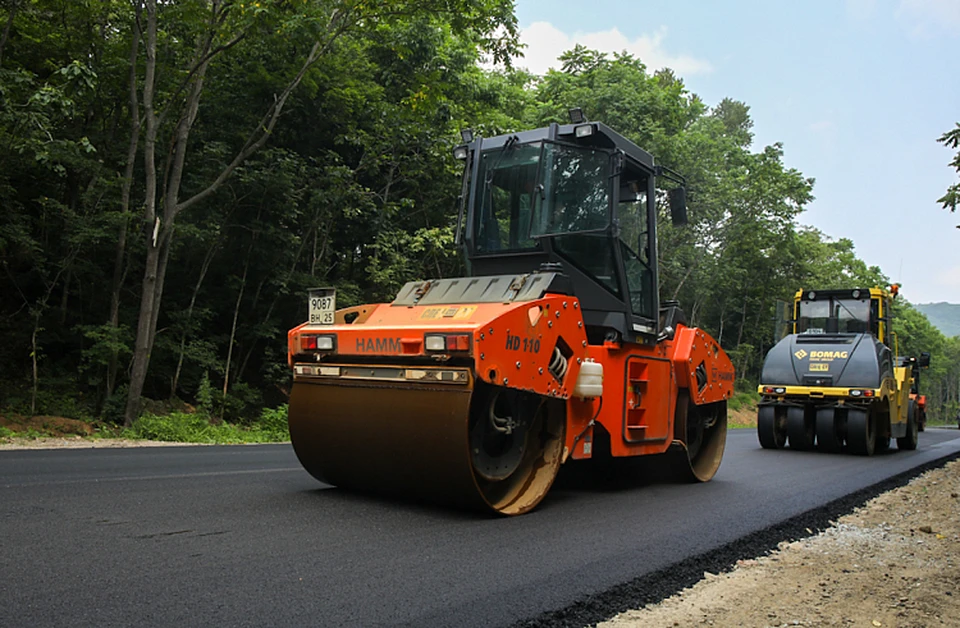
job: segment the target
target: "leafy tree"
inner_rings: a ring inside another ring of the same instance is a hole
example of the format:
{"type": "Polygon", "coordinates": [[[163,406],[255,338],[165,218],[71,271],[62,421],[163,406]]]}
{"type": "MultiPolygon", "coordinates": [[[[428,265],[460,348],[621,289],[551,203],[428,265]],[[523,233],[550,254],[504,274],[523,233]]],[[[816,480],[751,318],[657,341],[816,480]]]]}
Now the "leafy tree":
{"type": "MultiPolygon", "coordinates": [[[[942,203],[944,209],[948,209],[952,212],[955,212],[960,201],[960,183],[956,183],[948,187],[946,194],[936,202],[942,203]]],[[[956,149],[960,148],[960,123],[957,123],[955,128],[943,134],[937,141],[952,149],[956,149]]],[[[949,165],[955,169],[960,175],[960,151],[958,151],[949,165]]]]}
{"type": "Polygon", "coordinates": [[[128,426],[137,415],[155,336],[177,216],[215,193],[240,165],[267,143],[289,98],[319,60],[326,57],[348,34],[382,27],[412,15],[438,13],[447,16],[454,31],[480,33],[478,44],[502,59],[516,49],[516,24],[511,4],[501,0],[478,3],[455,0],[411,0],[369,3],[346,0],[295,5],[285,2],[231,2],[216,0],[161,4],[154,0],[144,0],[144,78],[142,96],[145,123],[143,156],[145,173],[143,218],[146,254],[137,331],[125,419],[128,426]],[[278,68],[283,79],[277,81],[278,93],[264,106],[262,115],[216,177],[195,190],[183,190],[184,168],[190,148],[190,138],[205,91],[206,77],[219,57],[237,46],[268,46],[281,39],[293,42],[294,62],[291,68],[278,68]],[[169,134],[167,155],[163,162],[163,178],[159,179],[156,149],[163,131],[169,134]],[[194,49],[184,56],[182,48],[165,44],[180,41],[196,41],[194,49]],[[160,51],[175,62],[166,68],[157,63],[160,51]],[[495,40],[491,33],[502,26],[510,36],[495,40]],[[165,75],[170,76],[167,83],[156,82],[165,75]]]}

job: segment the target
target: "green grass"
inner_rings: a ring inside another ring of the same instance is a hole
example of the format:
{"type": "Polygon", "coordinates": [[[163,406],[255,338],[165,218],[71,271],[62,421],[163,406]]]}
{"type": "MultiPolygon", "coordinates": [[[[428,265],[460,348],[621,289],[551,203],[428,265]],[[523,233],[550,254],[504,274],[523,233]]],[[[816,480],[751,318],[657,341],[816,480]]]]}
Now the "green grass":
{"type": "Polygon", "coordinates": [[[14,431],[0,426],[0,439],[13,438],[32,440],[34,440],[48,436],[49,435],[31,428],[23,431],[14,431]]]}
{"type": "Polygon", "coordinates": [[[205,413],[195,413],[173,412],[167,415],[160,416],[148,413],[141,416],[131,427],[120,432],[119,436],[125,438],[189,443],[224,444],[263,443],[289,441],[289,435],[287,427],[287,406],[282,406],[276,409],[264,409],[259,419],[248,426],[219,422],[212,422],[205,413]]]}
{"type": "Polygon", "coordinates": [[[727,405],[729,410],[735,411],[755,409],[760,398],[759,394],[754,391],[749,392],[736,392],[733,397],[728,400],[727,405]]]}
{"type": "Polygon", "coordinates": [[[728,428],[733,429],[752,429],[756,427],[756,408],[760,397],[755,391],[748,392],[736,392],[732,398],[728,399],[727,403],[728,413],[728,428]]]}

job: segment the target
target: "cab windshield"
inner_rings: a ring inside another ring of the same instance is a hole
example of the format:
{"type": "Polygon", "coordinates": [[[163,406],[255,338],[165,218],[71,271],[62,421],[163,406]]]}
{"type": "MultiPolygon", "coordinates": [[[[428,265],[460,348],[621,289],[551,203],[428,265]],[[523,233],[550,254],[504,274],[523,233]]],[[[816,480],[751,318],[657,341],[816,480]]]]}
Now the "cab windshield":
{"type": "Polygon", "coordinates": [[[798,332],[808,334],[843,333],[863,333],[871,330],[871,310],[870,299],[836,298],[831,297],[815,300],[801,300],[799,306],[798,332]]]}
{"type": "Polygon", "coordinates": [[[611,162],[609,153],[602,150],[545,142],[509,145],[481,153],[478,171],[476,246],[478,252],[537,250],[539,236],[602,231],[609,225],[611,198],[611,162]]]}

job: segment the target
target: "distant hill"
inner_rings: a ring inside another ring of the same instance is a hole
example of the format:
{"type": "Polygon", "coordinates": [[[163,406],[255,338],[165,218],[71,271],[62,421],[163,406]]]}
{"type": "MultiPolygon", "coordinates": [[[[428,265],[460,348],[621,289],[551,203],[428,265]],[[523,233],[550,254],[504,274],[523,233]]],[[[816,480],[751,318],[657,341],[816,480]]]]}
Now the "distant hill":
{"type": "Polygon", "coordinates": [[[943,302],[938,303],[922,304],[915,304],[915,308],[926,316],[932,325],[939,329],[946,337],[956,336],[960,336],[960,304],[954,304],[943,302]]]}

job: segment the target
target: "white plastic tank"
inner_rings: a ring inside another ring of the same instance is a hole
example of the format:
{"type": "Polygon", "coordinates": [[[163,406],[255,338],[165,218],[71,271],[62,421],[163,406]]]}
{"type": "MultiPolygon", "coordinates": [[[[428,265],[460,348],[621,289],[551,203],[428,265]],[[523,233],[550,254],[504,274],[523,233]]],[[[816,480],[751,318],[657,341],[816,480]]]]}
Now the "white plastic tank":
{"type": "Polygon", "coordinates": [[[581,364],[579,373],[573,393],[573,396],[583,399],[601,397],[603,392],[603,365],[588,358],[581,364]]]}

